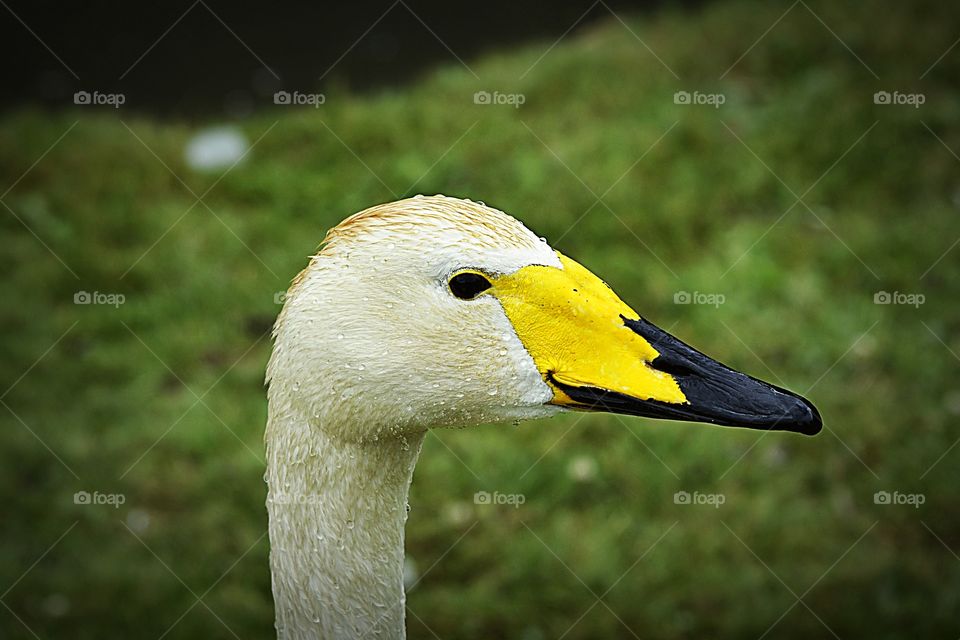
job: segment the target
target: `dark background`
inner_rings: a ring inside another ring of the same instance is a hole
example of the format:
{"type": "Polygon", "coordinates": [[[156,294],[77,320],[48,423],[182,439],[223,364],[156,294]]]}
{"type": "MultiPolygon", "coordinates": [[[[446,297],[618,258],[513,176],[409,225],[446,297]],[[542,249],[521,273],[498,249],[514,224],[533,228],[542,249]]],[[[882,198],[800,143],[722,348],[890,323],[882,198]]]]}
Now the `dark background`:
{"type": "Polygon", "coordinates": [[[97,2],[62,3],[46,0],[39,2],[10,1],[2,19],[3,38],[12,53],[2,88],[2,107],[36,104],[53,107],[71,102],[74,91],[95,86],[102,92],[123,92],[128,99],[125,109],[179,117],[206,115],[242,116],[270,102],[276,90],[324,91],[331,86],[358,91],[401,86],[452,57],[446,46],[466,60],[488,51],[534,39],[554,40],[567,32],[574,33],[614,11],[654,11],[665,6],[695,6],[698,2],[635,0],[584,1],[528,2],[446,2],[435,0],[412,0],[401,2],[304,2],[262,3],[220,1],[139,3],[97,2]],[[26,29],[9,10],[30,27],[26,29]],[[52,54],[29,30],[45,42],[52,54]]]}

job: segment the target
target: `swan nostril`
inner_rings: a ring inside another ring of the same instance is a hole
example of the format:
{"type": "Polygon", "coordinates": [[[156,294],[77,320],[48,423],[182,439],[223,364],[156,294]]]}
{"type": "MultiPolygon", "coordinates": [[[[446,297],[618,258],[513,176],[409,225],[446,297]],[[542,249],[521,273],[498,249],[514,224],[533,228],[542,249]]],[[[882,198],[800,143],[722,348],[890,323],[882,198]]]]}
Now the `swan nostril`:
{"type": "Polygon", "coordinates": [[[647,364],[649,366],[658,371],[677,377],[684,377],[692,375],[696,373],[691,367],[682,362],[673,360],[665,359],[662,355],[647,364]]]}

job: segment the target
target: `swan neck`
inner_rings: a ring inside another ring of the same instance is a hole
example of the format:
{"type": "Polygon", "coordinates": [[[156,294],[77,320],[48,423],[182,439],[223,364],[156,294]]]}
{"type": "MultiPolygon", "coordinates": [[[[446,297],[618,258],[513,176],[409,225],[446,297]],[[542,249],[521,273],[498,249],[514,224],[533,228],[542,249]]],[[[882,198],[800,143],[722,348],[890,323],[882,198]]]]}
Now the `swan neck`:
{"type": "Polygon", "coordinates": [[[283,639],[376,637],[381,638],[404,638],[405,601],[403,582],[404,552],[404,527],[407,517],[407,498],[414,468],[425,434],[360,443],[343,440],[308,419],[276,420],[271,411],[267,432],[267,474],[271,572],[278,636],[283,639]]]}

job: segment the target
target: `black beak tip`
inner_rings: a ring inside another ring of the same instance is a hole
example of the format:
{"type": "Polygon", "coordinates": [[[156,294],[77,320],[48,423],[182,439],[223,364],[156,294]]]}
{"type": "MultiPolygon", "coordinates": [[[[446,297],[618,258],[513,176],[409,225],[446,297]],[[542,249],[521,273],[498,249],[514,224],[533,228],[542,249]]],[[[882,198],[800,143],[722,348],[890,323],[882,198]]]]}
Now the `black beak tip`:
{"type": "Polygon", "coordinates": [[[787,430],[805,435],[812,436],[817,434],[822,430],[823,424],[821,416],[815,406],[807,400],[798,396],[795,408],[791,412],[792,415],[790,421],[785,426],[787,430]]]}
{"type": "Polygon", "coordinates": [[[599,407],[609,411],[650,417],[703,422],[726,426],[793,432],[805,435],[817,435],[823,428],[822,418],[813,404],[800,395],[736,371],[696,350],[642,318],[634,320],[621,316],[625,326],[649,342],[659,354],[649,365],[674,377],[687,399],[687,405],[674,405],[653,401],[640,401],[608,392],[586,392],[581,389],[564,390],[573,398],[581,400],[585,405],[599,407]]]}

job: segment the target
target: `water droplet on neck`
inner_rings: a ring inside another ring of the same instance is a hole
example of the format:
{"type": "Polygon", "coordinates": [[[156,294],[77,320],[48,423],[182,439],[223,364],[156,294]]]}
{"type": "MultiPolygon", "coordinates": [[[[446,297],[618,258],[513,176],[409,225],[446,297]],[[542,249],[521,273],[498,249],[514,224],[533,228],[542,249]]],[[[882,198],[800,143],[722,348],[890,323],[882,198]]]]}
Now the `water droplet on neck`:
{"type": "Polygon", "coordinates": [[[498,390],[494,389],[492,389],[487,392],[489,396],[495,396],[498,394],[498,390]]]}
{"type": "Polygon", "coordinates": [[[340,333],[338,333],[336,337],[337,337],[338,340],[340,340],[344,339],[344,334],[340,333]]]}

